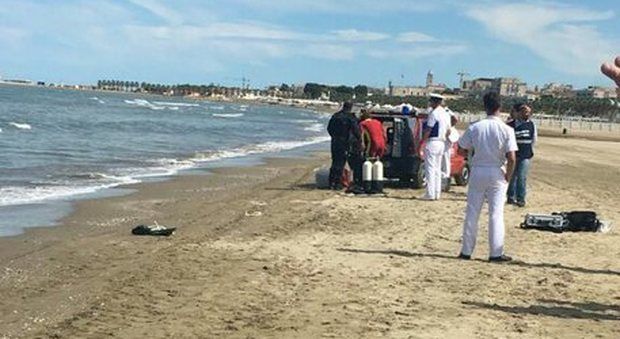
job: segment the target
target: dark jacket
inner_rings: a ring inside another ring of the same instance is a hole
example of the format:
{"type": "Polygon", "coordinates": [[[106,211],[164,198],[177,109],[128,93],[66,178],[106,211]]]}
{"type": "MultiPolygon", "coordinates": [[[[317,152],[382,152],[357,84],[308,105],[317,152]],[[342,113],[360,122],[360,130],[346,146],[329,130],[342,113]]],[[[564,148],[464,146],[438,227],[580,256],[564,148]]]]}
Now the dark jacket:
{"type": "Polygon", "coordinates": [[[332,143],[345,148],[351,152],[361,152],[361,133],[358,119],[351,113],[346,113],[342,111],[335,112],[330,119],[327,130],[332,139],[332,143]]]}

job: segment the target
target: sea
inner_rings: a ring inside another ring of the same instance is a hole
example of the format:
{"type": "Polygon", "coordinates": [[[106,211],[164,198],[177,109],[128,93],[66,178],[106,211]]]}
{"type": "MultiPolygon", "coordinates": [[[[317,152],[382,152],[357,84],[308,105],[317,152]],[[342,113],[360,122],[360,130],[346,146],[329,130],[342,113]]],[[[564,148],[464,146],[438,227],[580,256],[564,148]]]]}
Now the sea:
{"type": "Polygon", "coordinates": [[[40,87],[0,85],[0,236],[11,236],[19,234],[29,227],[53,226],[58,220],[70,213],[73,201],[127,193],[121,186],[152,180],[165,180],[172,176],[229,164],[242,165],[266,156],[285,155],[325,147],[328,140],[326,129],[329,115],[306,109],[292,107],[189,100],[185,98],[126,93],[63,90],[40,87]]]}

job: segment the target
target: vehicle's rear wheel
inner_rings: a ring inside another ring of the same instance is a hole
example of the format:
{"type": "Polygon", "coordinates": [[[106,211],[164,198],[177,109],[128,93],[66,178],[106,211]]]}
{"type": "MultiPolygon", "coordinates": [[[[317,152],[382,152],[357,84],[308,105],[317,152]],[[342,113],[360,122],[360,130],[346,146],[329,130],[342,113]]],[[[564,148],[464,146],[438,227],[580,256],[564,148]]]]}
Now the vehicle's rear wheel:
{"type": "Polygon", "coordinates": [[[470,173],[470,169],[468,164],[465,164],[462,169],[460,173],[455,176],[455,180],[458,186],[465,186],[468,184],[470,173]]]}

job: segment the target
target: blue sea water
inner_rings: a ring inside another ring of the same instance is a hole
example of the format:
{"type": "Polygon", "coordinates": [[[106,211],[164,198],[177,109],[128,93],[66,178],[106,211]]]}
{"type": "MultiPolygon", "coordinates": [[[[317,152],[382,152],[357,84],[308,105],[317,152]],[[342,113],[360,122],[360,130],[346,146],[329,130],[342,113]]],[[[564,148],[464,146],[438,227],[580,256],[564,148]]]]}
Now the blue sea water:
{"type": "Polygon", "coordinates": [[[70,201],[98,194],[110,194],[110,189],[125,184],[137,183],[151,178],[166,177],[188,169],[207,167],[224,160],[281,152],[320,144],[329,140],[324,129],[329,116],[308,110],[288,107],[186,100],[182,98],[133,94],[62,90],[34,87],[0,85],[0,236],[18,234],[26,227],[48,225],[66,213],[70,201]]]}

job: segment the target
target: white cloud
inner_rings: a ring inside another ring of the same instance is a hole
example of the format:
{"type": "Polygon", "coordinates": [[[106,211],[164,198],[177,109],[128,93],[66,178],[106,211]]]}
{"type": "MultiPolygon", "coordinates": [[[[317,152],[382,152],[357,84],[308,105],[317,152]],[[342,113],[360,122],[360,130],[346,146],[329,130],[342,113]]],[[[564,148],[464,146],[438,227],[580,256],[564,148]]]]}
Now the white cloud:
{"type": "Polygon", "coordinates": [[[424,33],[418,32],[403,32],[405,33],[400,33],[397,38],[398,41],[403,42],[415,43],[418,42],[432,42],[437,41],[437,39],[431,36],[424,33]]]}
{"type": "Polygon", "coordinates": [[[370,50],[366,52],[368,56],[379,59],[399,59],[403,60],[410,59],[417,59],[433,57],[434,58],[442,58],[449,57],[467,52],[469,48],[465,45],[445,42],[435,44],[413,45],[404,49],[402,48],[390,51],[380,50],[370,50]]]}
{"type": "Polygon", "coordinates": [[[610,19],[615,15],[612,11],[596,11],[575,7],[553,4],[513,4],[479,7],[469,9],[465,15],[479,22],[494,36],[508,43],[524,46],[543,59],[553,68],[564,73],[576,75],[590,75],[597,74],[600,62],[610,57],[614,51],[614,45],[611,40],[607,39],[594,27],[586,23],[610,19]]]}
{"type": "Polygon", "coordinates": [[[375,41],[384,40],[390,37],[389,35],[382,33],[366,31],[360,31],[356,29],[349,29],[345,30],[341,30],[333,31],[334,37],[336,39],[344,41],[375,41]]]}
{"type": "Polygon", "coordinates": [[[255,10],[294,12],[313,12],[347,14],[356,13],[354,14],[381,15],[391,12],[427,12],[435,10],[443,6],[446,1],[442,0],[429,1],[427,0],[385,0],[381,1],[371,0],[274,0],[230,0],[228,1],[251,7],[255,10]]]}
{"type": "Polygon", "coordinates": [[[144,9],[149,12],[171,24],[177,25],[182,23],[183,19],[181,15],[175,11],[163,5],[156,0],[129,0],[129,2],[144,9]]]}

